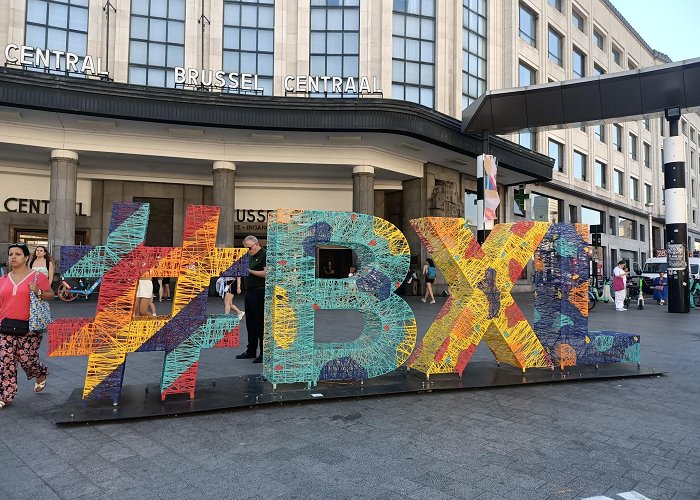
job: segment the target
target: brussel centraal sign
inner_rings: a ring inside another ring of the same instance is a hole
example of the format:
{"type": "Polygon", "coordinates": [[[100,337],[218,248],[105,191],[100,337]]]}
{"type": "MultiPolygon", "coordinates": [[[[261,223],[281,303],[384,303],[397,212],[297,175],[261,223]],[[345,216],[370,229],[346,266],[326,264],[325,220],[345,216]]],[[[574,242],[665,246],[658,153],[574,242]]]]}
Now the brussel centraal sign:
{"type": "Polygon", "coordinates": [[[35,68],[65,71],[100,77],[108,76],[108,69],[104,67],[100,57],[94,58],[90,55],[80,56],[74,53],[50,49],[44,49],[30,46],[13,44],[8,44],[5,48],[4,53],[7,64],[35,68]]]}
{"type": "MultiPolygon", "coordinates": [[[[7,64],[33,68],[60,71],[98,77],[105,77],[109,75],[108,70],[103,64],[102,58],[89,55],[82,56],[74,53],[51,49],[47,49],[11,43],[5,46],[4,55],[7,64]]],[[[369,94],[382,92],[376,76],[343,77],[328,75],[286,75],[283,80],[285,93],[302,93],[369,94]]],[[[200,85],[212,88],[226,88],[243,91],[264,92],[257,74],[207,70],[193,68],[173,67],[175,86],[195,87],[200,85]]]]}

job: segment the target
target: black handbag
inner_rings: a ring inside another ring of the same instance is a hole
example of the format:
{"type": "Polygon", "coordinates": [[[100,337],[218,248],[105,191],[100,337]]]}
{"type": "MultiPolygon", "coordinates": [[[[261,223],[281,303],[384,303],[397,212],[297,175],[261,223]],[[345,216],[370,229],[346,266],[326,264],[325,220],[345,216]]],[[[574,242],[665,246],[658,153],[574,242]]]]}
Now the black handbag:
{"type": "Polygon", "coordinates": [[[21,320],[5,318],[0,322],[0,333],[5,335],[16,336],[22,336],[26,335],[29,331],[29,320],[21,320]]]}

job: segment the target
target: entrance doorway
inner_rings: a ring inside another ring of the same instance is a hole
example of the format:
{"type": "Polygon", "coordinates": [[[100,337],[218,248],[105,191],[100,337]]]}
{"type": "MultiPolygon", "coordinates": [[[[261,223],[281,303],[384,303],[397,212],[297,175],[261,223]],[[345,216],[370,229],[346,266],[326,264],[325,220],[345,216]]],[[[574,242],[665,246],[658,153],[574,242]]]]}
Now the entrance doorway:
{"type": "Polygon", "coordinates": [[[172,247],[173,243],[173,228],[174,206],[174,198],[133,197],[133,202],[150,203],[150,208],[148,226],[145,242],[145,246],[168,247],[172,247]]]}
{"type": "MultiPolygon", "coordinates": [[[[25,243],[30,249],[32,251],[39,245],[49,248],[48,241],[48,231],[44,229],[20,228],[12,228],[12,233],[13,235],[12,242],[17,243],[25,243]]],[[[86,245],[88,240],[88,235],[86,230],[79,230],[75,232],[75,245],[86,245]]]]}

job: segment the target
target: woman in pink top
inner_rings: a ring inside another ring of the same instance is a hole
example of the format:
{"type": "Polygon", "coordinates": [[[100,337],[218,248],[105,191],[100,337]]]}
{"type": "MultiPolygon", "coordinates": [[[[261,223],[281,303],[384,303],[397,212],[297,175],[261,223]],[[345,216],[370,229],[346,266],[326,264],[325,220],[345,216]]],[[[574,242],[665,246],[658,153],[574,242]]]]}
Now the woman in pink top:
{"type": "MultiPolygon", "coordinates": [[[[0,277],[0,321],[4,322],[6,319],[24,321],[28,330],[30,302],[30,293],[34,293],[42,300],[51,300],[54,295],[47,277],[30,269],[28,265],[30,253],[25,244],[11,244],[8,251],[8,266],[11,270],[6,276],[0,277]],[[33,281],[37,274],[36,285],[33,281]]],[[[13,335],[0,332],[0,410],[13,400],[17,392],[17,363],[21,365],[29,380],[36,378],[34,391],[39,392],[45,387],[48,370],[39,360],[38,351],[42,338],[42,332],[28,332],[23,335],[13,335]]]]}

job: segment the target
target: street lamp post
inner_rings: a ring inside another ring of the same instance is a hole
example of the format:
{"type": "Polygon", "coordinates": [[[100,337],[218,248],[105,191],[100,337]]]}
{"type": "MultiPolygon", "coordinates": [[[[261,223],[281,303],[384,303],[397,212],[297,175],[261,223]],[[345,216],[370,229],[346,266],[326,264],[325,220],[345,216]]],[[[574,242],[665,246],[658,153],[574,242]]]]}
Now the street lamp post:
{"type": "Polygon", "coordinates": [[[649,252],[648,257],[650,258],[654,256],[653,253],[653,242],[652,213],[654,205],[653,202],[649,202],[644,205],[648,211],[648,230],[649,252]]]}

